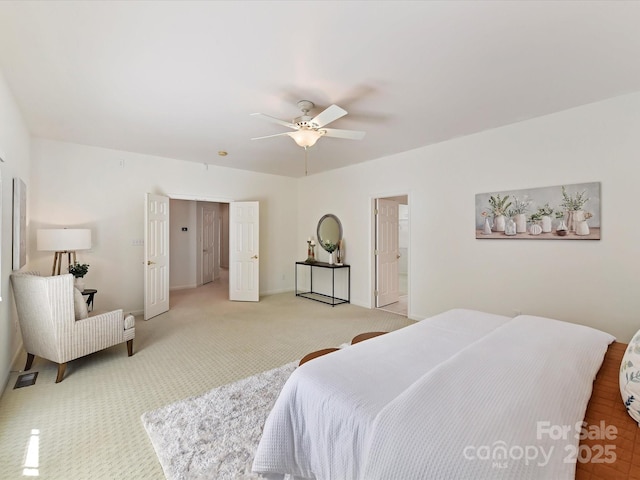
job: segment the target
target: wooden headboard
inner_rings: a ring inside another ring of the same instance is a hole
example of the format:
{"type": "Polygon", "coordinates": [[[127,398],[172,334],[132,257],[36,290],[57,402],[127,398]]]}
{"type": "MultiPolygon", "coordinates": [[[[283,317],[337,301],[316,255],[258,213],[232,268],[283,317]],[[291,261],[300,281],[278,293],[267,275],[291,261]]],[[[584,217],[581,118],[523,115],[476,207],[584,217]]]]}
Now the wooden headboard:
{"type": "Polygon", "coordinates": [[[594,382],[593,392],[586,411],[585,418],[587,426],[615,426],[617,433],[615,438],[585,439],[580,441],[578,457],[584,460],[578,462],[576,468],[576,480],[640,480],[640,429],[634,420],[627,413],[621,397],[619,383],[619,374],[620,366],[627,344],[615,342],[608,349],[601,367],[594,382]],[[613,458],[612,452],[615,456],[615,461],[604,463],[606,457],[613,458]],[[605,446],[609,454],[605,454],[605,446]]]}

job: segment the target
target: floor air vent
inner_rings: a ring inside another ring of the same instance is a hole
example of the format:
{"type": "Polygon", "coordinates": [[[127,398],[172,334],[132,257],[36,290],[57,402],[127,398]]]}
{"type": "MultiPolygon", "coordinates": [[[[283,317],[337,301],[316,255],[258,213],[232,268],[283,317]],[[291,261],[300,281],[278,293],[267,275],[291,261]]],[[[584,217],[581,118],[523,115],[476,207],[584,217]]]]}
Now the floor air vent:
{"type": "Polygon", "coordinates": [[[38,373],[37,371],[32,373],[23,374],[18,376],[14,389],[30,386],[35,384],[38,373]]]}

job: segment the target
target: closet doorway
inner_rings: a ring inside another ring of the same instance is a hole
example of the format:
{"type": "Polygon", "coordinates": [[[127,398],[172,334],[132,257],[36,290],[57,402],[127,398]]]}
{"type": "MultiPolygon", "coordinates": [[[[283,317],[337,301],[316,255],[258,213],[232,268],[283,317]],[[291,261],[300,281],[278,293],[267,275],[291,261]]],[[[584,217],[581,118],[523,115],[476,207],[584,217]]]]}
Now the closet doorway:
{"type": "Polygon", "coordinates": [[[374,199],[374,304],[376,308],[408,317],[409,253],[409,202],[408,195],[399,195],[391,197],[382,197],[374,199]]]}

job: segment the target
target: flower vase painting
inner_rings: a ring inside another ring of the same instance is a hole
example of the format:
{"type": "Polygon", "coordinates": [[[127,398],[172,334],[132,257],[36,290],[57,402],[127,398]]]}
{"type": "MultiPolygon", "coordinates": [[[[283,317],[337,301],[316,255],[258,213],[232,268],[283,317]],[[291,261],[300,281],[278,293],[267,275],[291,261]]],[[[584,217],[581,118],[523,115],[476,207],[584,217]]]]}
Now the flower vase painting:
{"type": "Polygon", "coordinates": [[[600,182],[569,184],[556,186],[476,194],[476,207],[475,218],[477,239],[591,240],[599,240],[601,235],[600,182]]]}

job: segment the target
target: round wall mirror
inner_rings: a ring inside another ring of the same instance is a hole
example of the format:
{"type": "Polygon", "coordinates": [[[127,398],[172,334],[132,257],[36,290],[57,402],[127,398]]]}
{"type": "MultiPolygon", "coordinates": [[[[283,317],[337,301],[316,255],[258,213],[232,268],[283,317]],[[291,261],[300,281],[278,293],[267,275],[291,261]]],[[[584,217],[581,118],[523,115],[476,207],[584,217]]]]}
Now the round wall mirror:
{"type": "Polygon", "coordinates": [[[341,241],[343,233],[341,222],[334,214],[326,214],[319,220],[317,228],[317,237],[320,245],[324,250],[328,251],[325,245],[327,242],[336,245],[341,241]]]}

